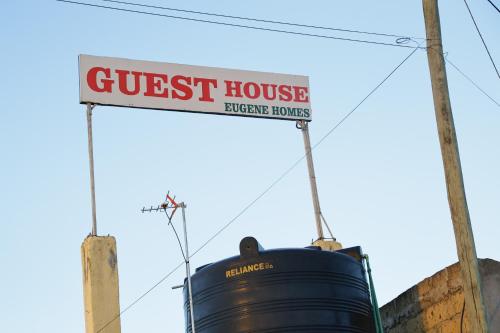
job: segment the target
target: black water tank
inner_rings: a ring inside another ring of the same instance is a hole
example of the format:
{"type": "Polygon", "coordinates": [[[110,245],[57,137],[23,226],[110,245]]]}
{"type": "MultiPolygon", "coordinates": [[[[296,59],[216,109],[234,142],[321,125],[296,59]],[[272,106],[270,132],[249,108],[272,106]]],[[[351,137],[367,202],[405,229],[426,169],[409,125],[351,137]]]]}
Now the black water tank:
{"type": "MultiPolygon", "coordinates": [[[[198,268],[192,279],[195,325],[196,333],[285,333],[300,332],[304,333],[329,332],[370,333],[374,332],[370,299],[364,271],[362,264],[352,256],[337,252],[322,251],[318,248],[263,250],[254,238],[248,236],[240,242],[240,255],[198,268]]],[[[185,282],[184,293],[186,332],[191,332],[187,287],[185,282]]]]}

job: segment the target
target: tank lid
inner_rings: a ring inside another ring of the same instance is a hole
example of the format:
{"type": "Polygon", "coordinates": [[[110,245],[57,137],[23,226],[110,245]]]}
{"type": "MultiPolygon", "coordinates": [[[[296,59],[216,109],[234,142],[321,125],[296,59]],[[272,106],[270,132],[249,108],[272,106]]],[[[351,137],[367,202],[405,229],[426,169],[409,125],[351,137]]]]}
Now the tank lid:
{"type": "Polygon", "coordinates": [[[264,249],[254,237],[246,237],[241,240],[240,245],[240,254],[242,258],[247,258],[259,256],[259,252],[264,250],[264,249]]]}

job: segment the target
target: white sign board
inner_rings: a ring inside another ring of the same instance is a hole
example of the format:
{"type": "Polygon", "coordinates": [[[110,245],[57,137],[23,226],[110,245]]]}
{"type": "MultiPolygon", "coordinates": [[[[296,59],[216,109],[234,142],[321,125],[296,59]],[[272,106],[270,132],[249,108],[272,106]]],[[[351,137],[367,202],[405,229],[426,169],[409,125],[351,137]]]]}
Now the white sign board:
{"type": "Polygon", "coordinates": [[[185,65],[85,55],[79,55],[80,103],[89,103],[93,104],[205,113],[291,120],[311,121],[311,112],[308,77],[301,76],[185,65]]]}

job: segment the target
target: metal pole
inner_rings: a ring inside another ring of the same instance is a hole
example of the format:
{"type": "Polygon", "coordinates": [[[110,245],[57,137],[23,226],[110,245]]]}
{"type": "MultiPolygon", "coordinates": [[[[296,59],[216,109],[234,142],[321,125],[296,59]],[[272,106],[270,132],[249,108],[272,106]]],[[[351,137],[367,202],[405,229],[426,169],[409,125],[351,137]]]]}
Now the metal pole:
{"type": "Polygon", "coordinates": [[[443,50],[438,5],[437,0],[423,0],[423,7],[427,38],[427,53],[431,79],[436,118],[445,176],[451,217],[454,229],[457,251],[460,264],[466,307],[466,313],[470,326],[470,332],[479,333],[485,333],[489,332],[487,316],[485,308],[477,257],[470,217],[467,204],[458,146],[448,88],[443,50]]]}
{"type": "Polygon", "coordinates": [[[302,120],[297,122],[297,127],[302,131],[306,155],[310,183],[314,210],[316,226],[318,235],[318,239],[322,240],[324,237],[321,220],[321,213],[318,194],[315,174],[311,148],[310,138],[308,128],[308,123],[302,120]]]}
{"type": "Polygon", "coordinates": [[[88,141],[89,167],[90,171],[90,188],[91,192],[92,214],[92,231],[91,236],[97,236],[96,210],[95,190],[94,171],[93,145],[92,128],[92,111],[94,107],[91,103],[87,103],[87,119],[88,141]]]}
{"type": "Polygon", "coordinates": [[[328,224],[323,216],[321,212],[320,211],[321,218],[323,222],[323,223],[326,227],[333,241],[336,241],[336,238],[334,237],[332,232],[328,224]]]}
{"type": "Polygon", "coordinates": [[[185,263],[186,261],[186,271],[188,286],[188,291],[190,308],[190,312],[192,333],[195,333],[195,326],[194,315],[193,302],[191,282],[190,264],[190,260],[188,244],[187,228],[186,223],[185,210],[186,206],[184,202],[183,202],[178,205],[182,208],[183,227],[184,231],[185,248],[186,254],[185,263]]]}

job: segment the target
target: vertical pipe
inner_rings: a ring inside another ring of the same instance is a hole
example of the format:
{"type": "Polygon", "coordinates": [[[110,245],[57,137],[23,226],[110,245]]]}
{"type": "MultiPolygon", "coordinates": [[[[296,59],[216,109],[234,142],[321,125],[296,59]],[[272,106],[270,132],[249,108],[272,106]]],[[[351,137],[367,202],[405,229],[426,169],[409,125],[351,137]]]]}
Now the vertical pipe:
{"type": "Polygon", "coordinates": [[[308,123],[302,120],[298,122],[303,135],[303,137],[306,154],[307,163],[313,203],[315,219],[318,236],[318,239],[324,239],[324,236],[321,221],[321,213],[318,194],[315,174],[311,148],[310,138],[308,128],[308,123]]]}
{"type": "Polygon", "coordinates": [[[369,287],[370,295],[372,302],[372,307],[375,324],[377,333],[384,333],[383,328],[380,312],[376,295],[373,279],[371,272],[372,272],[371,269],[368,255],[363,255],[363,256],[367,271],[369,280],[369,287]]]}
{"type": "Polygon", "coordinates": [[[92,214],[92,231],[91,236],[97,236],[96,210],[95,190],[94,171],[93,145],[92,126],[92,113],[93,107],[91,103],[87,103],[87,119],[88,141],[89,167],[90,171],[90,188],[91,192],[92,214]]]}
{"type": "Polygon", "coordinates": [[[191,333],[196,333],[195,328],[194,313],[193,304],[192,289],[191,284],[190,261],[188,242],[187,230],[185,213],[185,209],[186,205],[183,201],[180,205],[182,209],[183,227],[184,231],[184,235],[186,255],[186,271],[188,286],[188,291],[190,308],[191,328],[191,333]]]}

